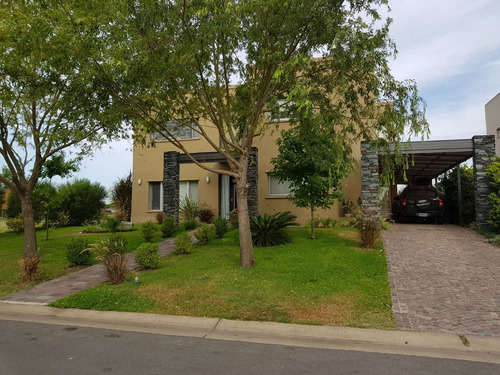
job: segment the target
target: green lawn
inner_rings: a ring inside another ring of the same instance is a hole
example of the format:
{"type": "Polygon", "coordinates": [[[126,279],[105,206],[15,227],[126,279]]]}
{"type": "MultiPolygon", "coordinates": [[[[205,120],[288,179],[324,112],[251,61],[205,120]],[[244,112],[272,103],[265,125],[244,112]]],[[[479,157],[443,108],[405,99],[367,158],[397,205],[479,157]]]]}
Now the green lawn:
{"type": "Polygon", "coordinates": [[[145,312],[178,315],[215,317],[231,319],[269,321],[385,328],[395,328],[392,310],[385,255],[380,242],[376,250],[364,250],[359,247],[355,229],[341,228],[318,230],[318,239],[314,241],[307,239],[307,230],[302,228],[291,229],[294,243],[271,248],[255,248],[256,267],[250,269],[240,268],[237,232],[232,230],[224,239],[217,240],[206,246],[196,246],[192,254],[185,256],[170,255],[162,259],[160,270],[145,272],[134,272],[129,275],[126,283],[116,286],[104,284],[55,302],[52,306],[104,310],[145,312]],[[139,284],[134,282],[135,275],[139,277],[139,284]]]}
{"type": "MultiPolygon", "coordinates": [[[[96,241],[107,234],[83,234],[79,233],[84,227],[69,227],[51,230],[49,240],[45,240],[45,230],[40,230],[37,232],[39,249],[42,260],[39,266],[37,274],[38,280],[34,283],[22,283],[20,280],[20,273],[19,262],[23,256],[24,236],[11,233],[0,233],[0,296],[7,295],[23,289],[29,288],[39,283],[44,282],[62,276],[80,269],[77,267],[70,267],[68,262],[65,257],[66,251],[66,245],[73,236],[83,236],[91,242],[96,241]]],[[[134,251],[143,241],[142,237],[139,231],[120,233],[128,239],[128,252],[134,251]]]]}

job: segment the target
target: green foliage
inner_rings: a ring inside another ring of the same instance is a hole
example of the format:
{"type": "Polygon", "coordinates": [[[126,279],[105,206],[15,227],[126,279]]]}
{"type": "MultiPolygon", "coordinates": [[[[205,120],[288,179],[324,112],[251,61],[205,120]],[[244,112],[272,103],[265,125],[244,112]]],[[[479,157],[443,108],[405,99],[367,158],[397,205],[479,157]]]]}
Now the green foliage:
{"type": "Polygon", "coordinates": [[[287,211],[270,215],[266,214],[262,215],[258,215],[250,218],[250,222],[253,244],[259,247],[266,247],[275,246],[291,242],[291,238],[286,229],[287,226],[298,225],[295,221],[296,216],[287,211]]]}
{"type": "Polygon", "coordinates": [[[232,229],[238,229],[239,225],[238,220],[238,211],[237,209],[233,209],[230,213],[229,216],[230,224],[232,229]]]}
{"type": "Polygon", "coordinates": [[[24,222],[23,217],[19,216],[17,217],[8,219],[6,224],[10,231],[20,235],[24,232],[24,222]]]}
{"type": "Polygon", "coordinates": [[[104,201],[107,195],[105,187],[98,183],[92,183],[86,179],[78,179],[64,184],[62,184],[59,188],[60,209],[68,213],[71,225],[82,225],[84,222],[99,219],[101,210],[106,206],[104,201]]]}
{"type": "Polygon", "coordinates": [[[107,231],[112,233],[116,233],[120,227],[122,221],[120,218],[114,217],[107,217],[101,225],[102,228],[107,231]]]}
{"type": "Polygon", "coordinates": [[[186,220],[183,224],[184,230],[188,230],[187,231],[195,229],[198,226],[195,220],[194,219],[192,220],[186,220]]]}
{"type": "Polygon", "coordinates": [[[206,205],[204,204],[202,204],[199,208],[198,216],[199,218],[202,223],[211,223],[213,218],[215,215],[212,209],[206,205]]]}
{"type": "Polygon", "coordinates": [[[91,264],[93,260],[92,253],[87,250],[89,246],[89,242],[85,239],[76,237],[77,238],[71,238],[70,242],[66,245],[66,258],[70,263],[72,265],[83,265],[87,266],[91,264]]]}
{"type": "Polygon", "coordinates": [[[495,159],[486,170],[486,172],[490,178],[490,187],[492,191],[489,197],[492,208],[489,213],[489,218],[488,222],[492,225],[495,231],[500,231],[500,158],[495,157],[495,159]]]}
{"type": "Polygon", "coordinates": [[[141,232],[143,236],[145,242],[149,242],[149,243],[153,242],[155,238],[159,235],[159,225],[151,221],[149,221],[144,223],[141,226],[141,232]]]}
{"type": "Polygon", "coordinates": [[[57,226],[60,227],[65,227],[69,225],[70,221],[70,219],[69,214],[63,211],[59,211],[61,212],[57,212],[57,226]]]}
{"type": "Polygon", "coordinates": [[[188,233],[184,232],[178,235],[175,241],[174,247],[175,251],[175,254],[179,255],[182,254],[190,254],[192,249],[193,243],[192,237],[188,234],[188,233]]]}
{"type": "Polygon", "coordinates": [[[68,177],[72,175],[72,173],[76,172],[80,169],[78,167],[79,159],[66,161],[64,153],[61,153],[54,155],[43,164],[41,173],[40,178],[46,178],[51,179],[56,176],[63,178],[68,177]]]}
{"type": "MultiPolygon", "coordinates": [[[[457,166],[452,171],[439,181],[438,188],[439,192],[444,204],[446,221],[452,224],[459,225],[459,208],[458,191],[457,166]]],[[[460,168],[460,173],[462,190],[462,215],[464,227],[475,221],[475,199],[474,176],[472,167],[463,164],[460,168]]]]}
{"type": "Polygon", "coordinates": [[[358,233],[363,247],[366,248],[373,249],[375,245],[377,239],[380,233],[380,224],[379,220],[377,220],[370,218],[363,217],[358,220],[357,225],[358,233]]]}
{"type": "Polygon", "coordinates": [[[158,244],[144,243],[139,246],[136,251],[135,257],[135,261],[141,266],[146,269],[156,269],[159,267],[160,259],[160,255],[158,247],[158,244]]]}
{"type": "Polygon", "coordinates": [[[214,225],[211,225],[206,223],[202,223],[200,227],[198,227],[194,233],[195,238],[199,241],[199,243],[203,245],[207,244],[216,238],[216,229],[214,225]]]}
{"type": "Polygon", "coordinates": [[[164,217],[161,226],[162,237],[167,238],[168,238],[174,235],[177,229],[177,226],[173,217],[164,217]]]}
{"type": "Polygon", "coordinates": [[[216,232],[216,237],[219,238],[223,238],[224,236],[227,232],[229,230],[227,221],[224,217],[219,217],[214,220],[213,224],[215,228],[216,232]]]}
{"type": "Polygon", "coordinates": [[[200,209],[198,203],[193,200],[192,200],[187,197],[184,198],[184,199],[180,201],[179,206],[179,210],[182,215],[184,219],[184,221],[188,221],[195,220],[199,215],[200,209]]]}
{"type": "Polygon", "coordinates": [[[114,286],[125,281],[125,275],[127,271],[127,262],[124,254],[127,247],[127,240],[122,236],[113,233],[111,236],[94,244],[90,245],[89,250],[98,254],[96,259],[101,260],[105,268],[108,279],[114,286]]]}
{"type": "Polygon", "coordinates": [[[117,216],[123,220],[130,221],[131,214],[132,192],[132,173],[129,173],[129,175],[125,177],[119,179],[113,186],[111,192],[111,197],[114,205],[117,211],[117,216]]]}

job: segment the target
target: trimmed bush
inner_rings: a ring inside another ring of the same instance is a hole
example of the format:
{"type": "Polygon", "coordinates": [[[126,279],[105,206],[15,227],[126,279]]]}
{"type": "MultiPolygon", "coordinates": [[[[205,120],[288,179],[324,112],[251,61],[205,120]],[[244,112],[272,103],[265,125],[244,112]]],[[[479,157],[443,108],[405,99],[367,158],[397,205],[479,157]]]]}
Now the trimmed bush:
{"type": "Polygon", "coordinates": [[[206,223],[202,223],[200,227],[198,227],[194,234],[195,238],[198,239],[199,243],[203,245],[207,244],[211,241],[216,238],[216,230],[214,226],[206,223]]]}
{"type": "Polygon", "coordinates": [[[158,224],[151,222],[153,221],[150,221],[143,223],[141,227],[141,232],[145,242],[153,242],[154,238],[158,236],[159,232],[158,224]]]}
{"type": "Polygon", "coordinates": [[[18,234],[22,234],[24,231],[24,221],[23,219],[20,215],[19,217],[13,218],[7,220],[6,224],[10,231],[11,231],[18,234]]]}
{"type": "Polygon", "coordinates": [[[158,269],[160,260],[160,255],[158,247],[158,244],[144,243],[139,246],[136,251],[135,257],[135,261],[141,266],[146,269],[158,269]]]}
{"type": "Polygon", "coordinates": [[[179,255],[180,254],[190,254],[192,249],[193,244],[192,243],[192,238],[188,233],[184,232],[179,235],[175,241],[175,245],[174,246],[175,250],[175,254],[179,255]]]}
{"type": "Polygon", "coordinates": [[[288,211],[281,212],[271,215],[266,214],[263,216],[259,214],[259,215],[250,218],[250,224],[254,246],[265,247],[275,246],[291,242],[291,237],[286,231],[286,226],[299,225],[294,221],[297,217],[288,211]]]}
{"type": "Polygon", "coordinates": [[[161,227],[162,237],[166,238],[170,237],[174,235],[177,229],[176,222],[175,224],[175,219],[172,217],[165,217],[163,220],[161,227]]]}
{"type": "Polygon", "coordinates": [[[197,226],[197,224],[195,220],[188,220],[183,223],[184,229],[185,230],[192,230],[196,228],[197,226]]]}
{"type": "Polygon", "coordinates": [[[86,250],[89,246],[89,242],[82,238],[72,238],[66,247],[66,259],[69,261],[71,265],[82,265],[87,266],[91,264],[93,259],[91,251],[86,250]]]}
{"type": "Polygon", "coordinates": [[[213,224],[215,228],[217,238],[222,238],[226,234],[229,229],[228,226],[227,221],[226,219],[222,217],[218,217],[218,218],[214,220],[213,224]]]}

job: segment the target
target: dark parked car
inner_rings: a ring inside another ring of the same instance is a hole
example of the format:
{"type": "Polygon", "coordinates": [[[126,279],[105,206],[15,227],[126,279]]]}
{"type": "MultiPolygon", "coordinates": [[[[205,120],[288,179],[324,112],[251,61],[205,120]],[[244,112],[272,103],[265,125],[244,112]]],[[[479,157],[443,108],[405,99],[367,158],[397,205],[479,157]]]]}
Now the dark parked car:
{"type": "Polygon", "coordinates": [[[404,189],[400,196],[396,197],[393,207],[393,216],[395,220],[402,223],[410,221],[418,221],[435,222],[441,224],[443,223],[443,213],[444,209],[442,200],[439,196],[437,190],[431,186],[409,186],[404,189]]]}

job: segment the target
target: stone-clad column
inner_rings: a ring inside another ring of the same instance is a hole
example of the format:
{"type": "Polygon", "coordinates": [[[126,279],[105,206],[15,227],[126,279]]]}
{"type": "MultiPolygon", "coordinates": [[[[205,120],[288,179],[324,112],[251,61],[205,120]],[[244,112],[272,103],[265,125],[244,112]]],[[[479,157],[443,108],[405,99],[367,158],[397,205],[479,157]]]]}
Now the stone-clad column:
{"type": "Polygon", "coordinates": [[[493,227],[488,223],[489,215],[489,211],[491,210],[492,206],[489,199],[489,196],[492,192],[489,185],[490,177],[486,174],[486,170],[490,164],[495,155],[495,140],[493,135],[489,135],[487,136],[476,136],[472,137],[474,153],[473,162],[475,185],[475,197],[476,223],[481,230],[490,231],[493,227]]]}
{"type": "Polygon", "coordinates": [[[371,147],[369,143],[363,142],[361,144],[361,167],[362,189],[362,209],[364,216],[377,219],[380,217],[380,203],[378,195],[379,189],[379,162],[378,153],[371,147]]]}
{"type": "Polygon", "coordinates": [[[248,197],[248,208],[250,216],[256,216],[258,213],[258,149],[254,146],[250,155],[248,167],[248,172],[247,176],[249,184],[248,197]]]}
{"type": "Polygon", "coordinates": [[[163,187],[163,217],[171,217],[175,218],[176,223],[179,223],[179,168],[178,157],[179,153],[175,151],[170,152],[165,152],[164,155],[163,187]]]}

